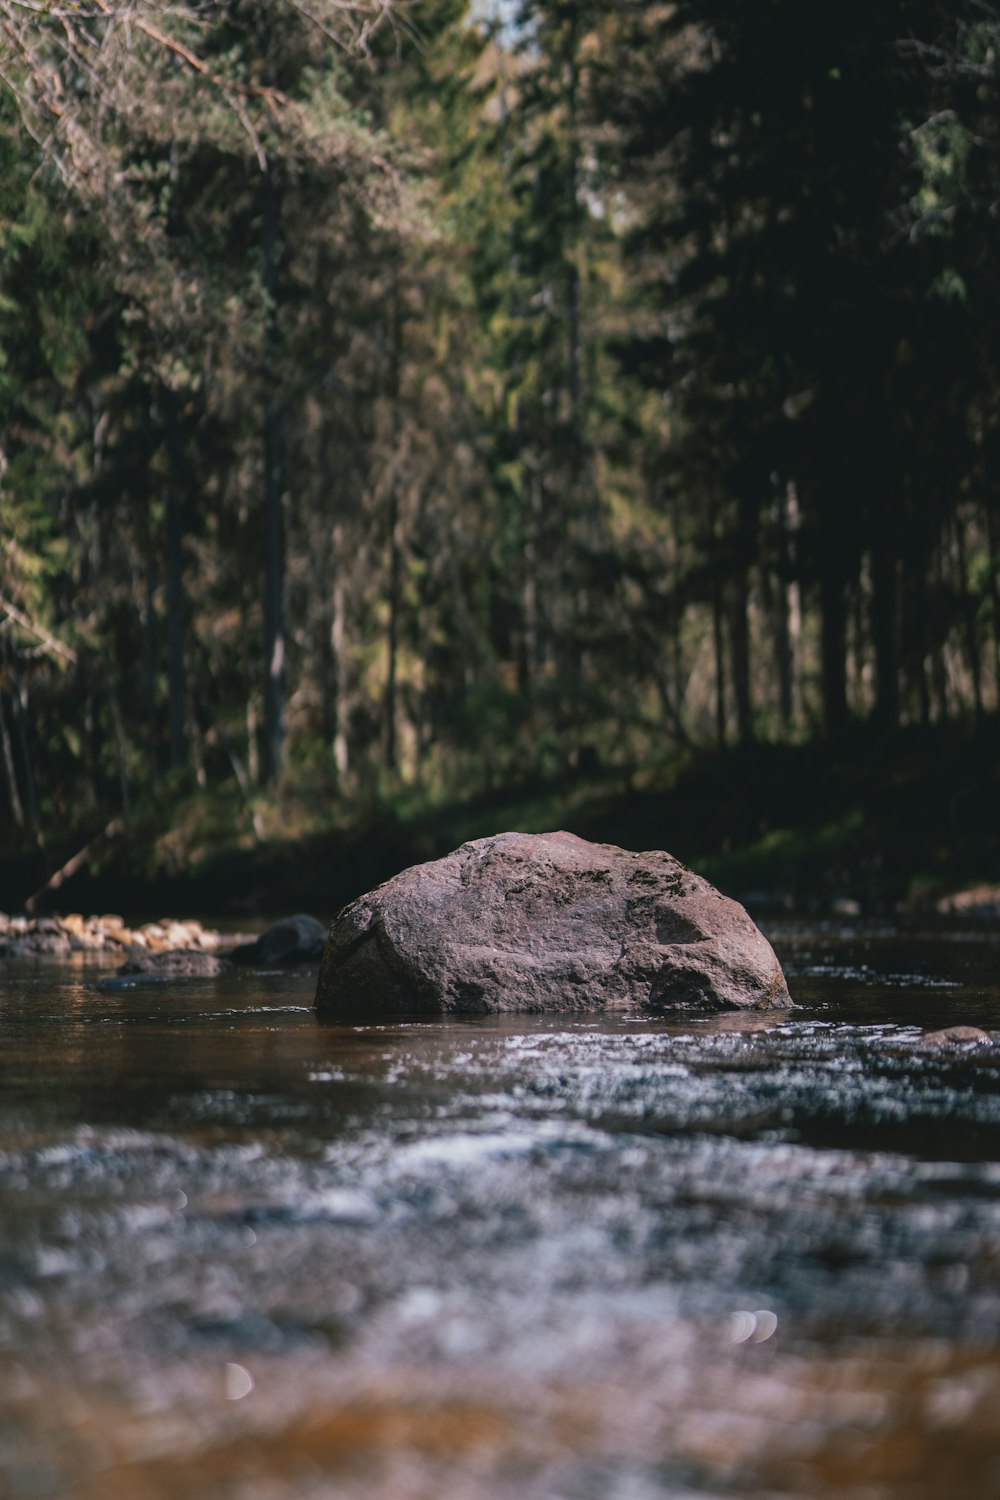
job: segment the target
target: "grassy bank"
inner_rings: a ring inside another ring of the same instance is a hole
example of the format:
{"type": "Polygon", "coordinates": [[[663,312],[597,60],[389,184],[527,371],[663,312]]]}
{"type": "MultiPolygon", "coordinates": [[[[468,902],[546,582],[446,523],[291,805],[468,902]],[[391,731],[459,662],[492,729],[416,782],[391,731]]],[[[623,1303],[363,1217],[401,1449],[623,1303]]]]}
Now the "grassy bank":
{"type": "MultiPolygon", "coordinates": [[[[140,812],[127,832],[100,842],[78,872],[39,902],[42,909],[229,916],[307,909],[321,916],[408,864],[440,855],[463,841],[514,827],[529,832],[562,826],[585,837],[636,848],[665,847],[754,908],[816,911],[855,905],[866,913],[920,905],[968,884],[1000,879],[1000,726],[991,722],[973,735],[952,729],[909,731],[885,740],[863,725],[837,745],[753,746],[725,754],[689,756],[631,773],[595,771],[444,799],[409,792],[356,807],[336,803],[322,788],[296,787],[249,807],[232,794],[177,793],[140,812]]],[[[60,848],[0,858],[0,908],[18,910],[65,856],[60,848]]]]}

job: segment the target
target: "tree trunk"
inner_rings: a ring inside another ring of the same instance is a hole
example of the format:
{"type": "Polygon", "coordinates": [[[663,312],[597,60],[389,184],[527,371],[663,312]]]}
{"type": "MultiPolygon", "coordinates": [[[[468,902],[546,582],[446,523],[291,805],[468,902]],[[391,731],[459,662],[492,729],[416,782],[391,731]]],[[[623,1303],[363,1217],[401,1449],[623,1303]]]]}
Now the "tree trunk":
{"type": "Polygon", "coordinates": [[[347,775],[350,765],[349,742],[347,732],[344,658],[346,646],[346,624],[345,593],[342,581],[338,579],[334,587],[334,609],[331,630],[331,638],[334,656],[334,717],[332,743],[334,765],[339,780],[347,775]]]}
{"type": "Polygon", "coordinates": [[[398,756],[397,743],[397,687],[401,569],[401,545],[398,495],[394,483],[390,506],[389,527],[389,607],[387,653],[388,657],[385,696],[385,766],[390,773],[396,773],[398,756]]]}
{"type": "Polygon", "coordinates": [[[283,771],[286,730],[286,651],[285,628],[287,465],[285,438],[285,409],[281,394],[279,361],[280,345],[279,312],[280,274],[280,209],[276,167],[270,162],[264,176],[262,238],[265,289],[269,307],[265,341],[264,486],[263,506],[264,572],[264,649],[265,665],[262,773],[265,784],[274,784],[283,771]]]}
{"type": "Polygon", "coordinates": [[[123,826],[127,829],[130,823],[131,806],[127,764],[127,743],[118,694],[115,686],[110,663],[106,663],[105,667],[107,686],[108,703],[115,743],[123,826]]]}
{"type": "Polygon", "coordinates": [[[17,781],[17,777],[12,744],[3,704],[3,691],[0,687],[0,743],[8,789],[9,804],[15,825],[19,828],[24,827],[25,816],[17,781]]]}
{"type": "Polygon", "coordinates": [[[822,575],[820,587],[821,627],[821,680],[824,727],[828,739],[840,735],[847,726],[845,610],[844,590],[841,578],[827,568],[822,575]]]}
{"type": "Polygon", "coordinates": [[[28,733],[28,694],[25,685],[15,678],[12,683],[10,699],[15,732],[22,766],[24,799],[27,807],[28,821],[37,845],[44,854],[45,842],[41,828],[28,733]]]}
{"type": "MultiPolygon", "coordinates": [[[[938,721],[943,723],[949,718],[947,675],[944,657],[944,643],[941,637],[940,626],[936,631],[933,627],[931,612],[928,612],[927,624],[929,648],[931,659],[933,693],[938,721]]],[[[936,551],[934,573],[935,591],[939,606],[934,613],[934,620],[940,621],[942,614],[941,602],[945,596],[946,584],[944,557],[944,540],[942,536],[936,551]]]]}
{"type": "Polygon", "coordinates": [[[977,630],[975,603],[969,589],[969,584],[963,521],[956,512],[952,517],[952,531],[954,542],[956,586],[960,604],[968,665],[972,684],[974,713],[978,724],[983,719],[983,705],[981,675],[981,655],[977,630]]]}
{"type": "Polygon", "coordinates": [[[741,746],[750,743],[754,736],[750,673],[749,604],[748,579],[741,571],[734,580],[730,613],[730,638],[731,666],[736,723],[737,741],[741,746]]]}
{"type": "Polygon", "coordinates": [[[520,635],[518,659],[519,688],[525,699],[530,700],[534,696],[540,661],[540,640],[537,521],[539,506],[536,502],[536,474],[527,463],[522,468],[524,486],[527,492],[522,503],[521,544],[521,575],[519,595],[520,617],[520,635]]]}
{"type": "Polygon", "coordinates": [[[721,587],[716,583],[713,590],[712,606],[713,610],[713,642],[715,662],[715,727],[717,748],[721,751],[725,749],[727,741],[726,727],[725,674],[723,624],[723,600],[721,587]]]}
{"type": "Polygon", "coordinates": [[[681,524],[681,507],[679,493],[674,489],[671,502],[673,522],[672,555],[672,594],[670,612],[670,640],[673,675],[673,701],[676,707],[679,730],[687,736],[683,720],[683,704],[687,686],[682,633],[685,612],[680,600],[680,589],[682,574],[682,562],[680,546],[681,524]]]}
{"type": "Polygon", "coordinates": [[[570,253],[565,257],[566,279],[568,358],[567,366],[572,438],[571,470],[574,480],[578,479],[583,464],[585,440],[584,431],[583,347],[582,326],[582,291],[580,269],[576,258],[583,248],[584,215],[581,211],[580,194],[580,146],[578,124],[579,69],[577,56],[579,31],[577,7],[572,4],[566,8],[567,23],[563,58],[567,116],[567,173],[566,182],[568,217],[571,237],[570,253]]]}
{"type": "Polygon", "coordinates": [[[169,471],[166,495],[166,588],[170,762],[175,769],[187,765],[187,689],[185,655],[186,616],[183,580],[183,512],[184,464],[177,395],[169,390],[164,393],[169,471]]]}
{"type": "Polygon", "coordinates": [[[887,537],[876,538],[872,547],[872,579],[871,628],[876,670],[876,697],[874,715],[877,722],[887,730],[895,728],[899,720],[899,703],[896,636],[897,594],[896,559],[887,537]]]}
{"type": "Polygon", "coordinates": [[[797,489],[793,482],[786,485],[784,499],[787,522],[784,541],[788,571],[787,598],[788,652],[791,698],[791,726],[801,723],[804,713],[801,642],[802,636],[802,588],[798,575],[797,535],[800,518],[797,489]]]}
{"type": "Polygon", "coordinates": [[[153,787],[157,785],[160,771],[159,730],[156,683],[157,671],[155,590],[156,580],[150,520],[151,501],[147,495],[146,503],[140,510],[141,543],[143,576],[143,680],[146,714],[150,781],[153,787]]]}
{"type": "Polygon", "coordinates": [[[911,583],[909,607],[912,613],[913,654],[916,659],[914,673],[917,688],[920,719],[921,724],[926,727],[931,724],[931,696],[928,678],[926,621],[929,613],[928,607],[926,575],[923,569],[916,569],[911,583]]]}
{"type": "Polygon", "coordinates": [[[337,781],[347,774],[349,767],[349,750],[346,728],[345,700],[346,606],[345,590],[342,571],[343,527],[334,525],[327,550],[326,597],[328,604],[325,620],[323,706],[324,743],[330,748],[337,781]]]}
{"type": "Polygon", "coordinates": [[[988,497],[984,503],[988,558],[988,574],[991,609],[990,613],[993,642],[991,657],[995,686],[996,709],[1000,709],[1000,519],[994,506],[988,497]]]}
{"type": "Polygon", "coordinates": [[[401,395],[402,337],[402,309],[397,267],[393,274],[387,393],[390,409],[391,455],[388,530],[389,556],[389,606],[385,700],[385,766],[391,775],[398,771],[398,668],[402,579],[402,518],[400,490],[403,478],[398,466],[399,431],[399,406],[401,395]]]}

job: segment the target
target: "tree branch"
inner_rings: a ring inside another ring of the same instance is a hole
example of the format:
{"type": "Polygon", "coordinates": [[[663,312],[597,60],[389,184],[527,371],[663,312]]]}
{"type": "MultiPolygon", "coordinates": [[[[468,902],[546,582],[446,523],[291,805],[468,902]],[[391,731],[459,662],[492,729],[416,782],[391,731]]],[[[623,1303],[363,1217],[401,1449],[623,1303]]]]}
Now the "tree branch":
{"type": "Polygon", "coordinates": [[[61,657],[71,663],[76,664],[78,657],[75,651],[44,628],[33,621],[2,595],[0,595],[0,608],[9,619],[40,641],[50,655],[61,657]]]}

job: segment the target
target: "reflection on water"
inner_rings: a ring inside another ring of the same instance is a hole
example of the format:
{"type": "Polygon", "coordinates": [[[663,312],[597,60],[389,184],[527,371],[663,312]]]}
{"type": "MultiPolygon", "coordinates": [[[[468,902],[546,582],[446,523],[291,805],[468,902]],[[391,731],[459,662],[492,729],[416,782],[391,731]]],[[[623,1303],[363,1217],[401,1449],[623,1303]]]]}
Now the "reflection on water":
{"type": "Polygon", "coordinates": [[[1000,1028],[996,943],[980,933],[922,936],[785,927],[772,933],[800,1008],[787,1017],[496,1020],[342,1028],[315,1021],[309,978],[242,977],[145,990],[98,991],[98,970],[23,964],[0,978],[0,1494],[113,1500],[355,1500],[651,1500],[655,1497],[787,1496],[906,1500],[1000,1495],[1000,1047],[918,1047],[922,1032],[957,1022],[1000,1028]]]}

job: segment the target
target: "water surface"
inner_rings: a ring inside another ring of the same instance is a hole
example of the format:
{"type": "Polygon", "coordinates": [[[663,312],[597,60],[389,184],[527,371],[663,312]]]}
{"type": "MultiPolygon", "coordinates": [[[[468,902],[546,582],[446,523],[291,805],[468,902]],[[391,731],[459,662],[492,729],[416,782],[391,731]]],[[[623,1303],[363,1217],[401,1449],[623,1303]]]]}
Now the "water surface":
{"type": "Polygon", "coordinates": [[[800,1007],[787,1017],[521,1018],[346,1028],[313,1017],[311,978],[260,976],[102,991],[97,966],[25,962],[0,971],[0,1495],[112,1500],[355,1500],[652,1500],[656,1497],[790,1496],[906,1500],[1000,1496],[1000,1048],[922,1049],[923,1031],[955,1023],[1000,1027],[997,941],[983,930],[930,934],[785,925],[771,933],[800,1007]]]}

